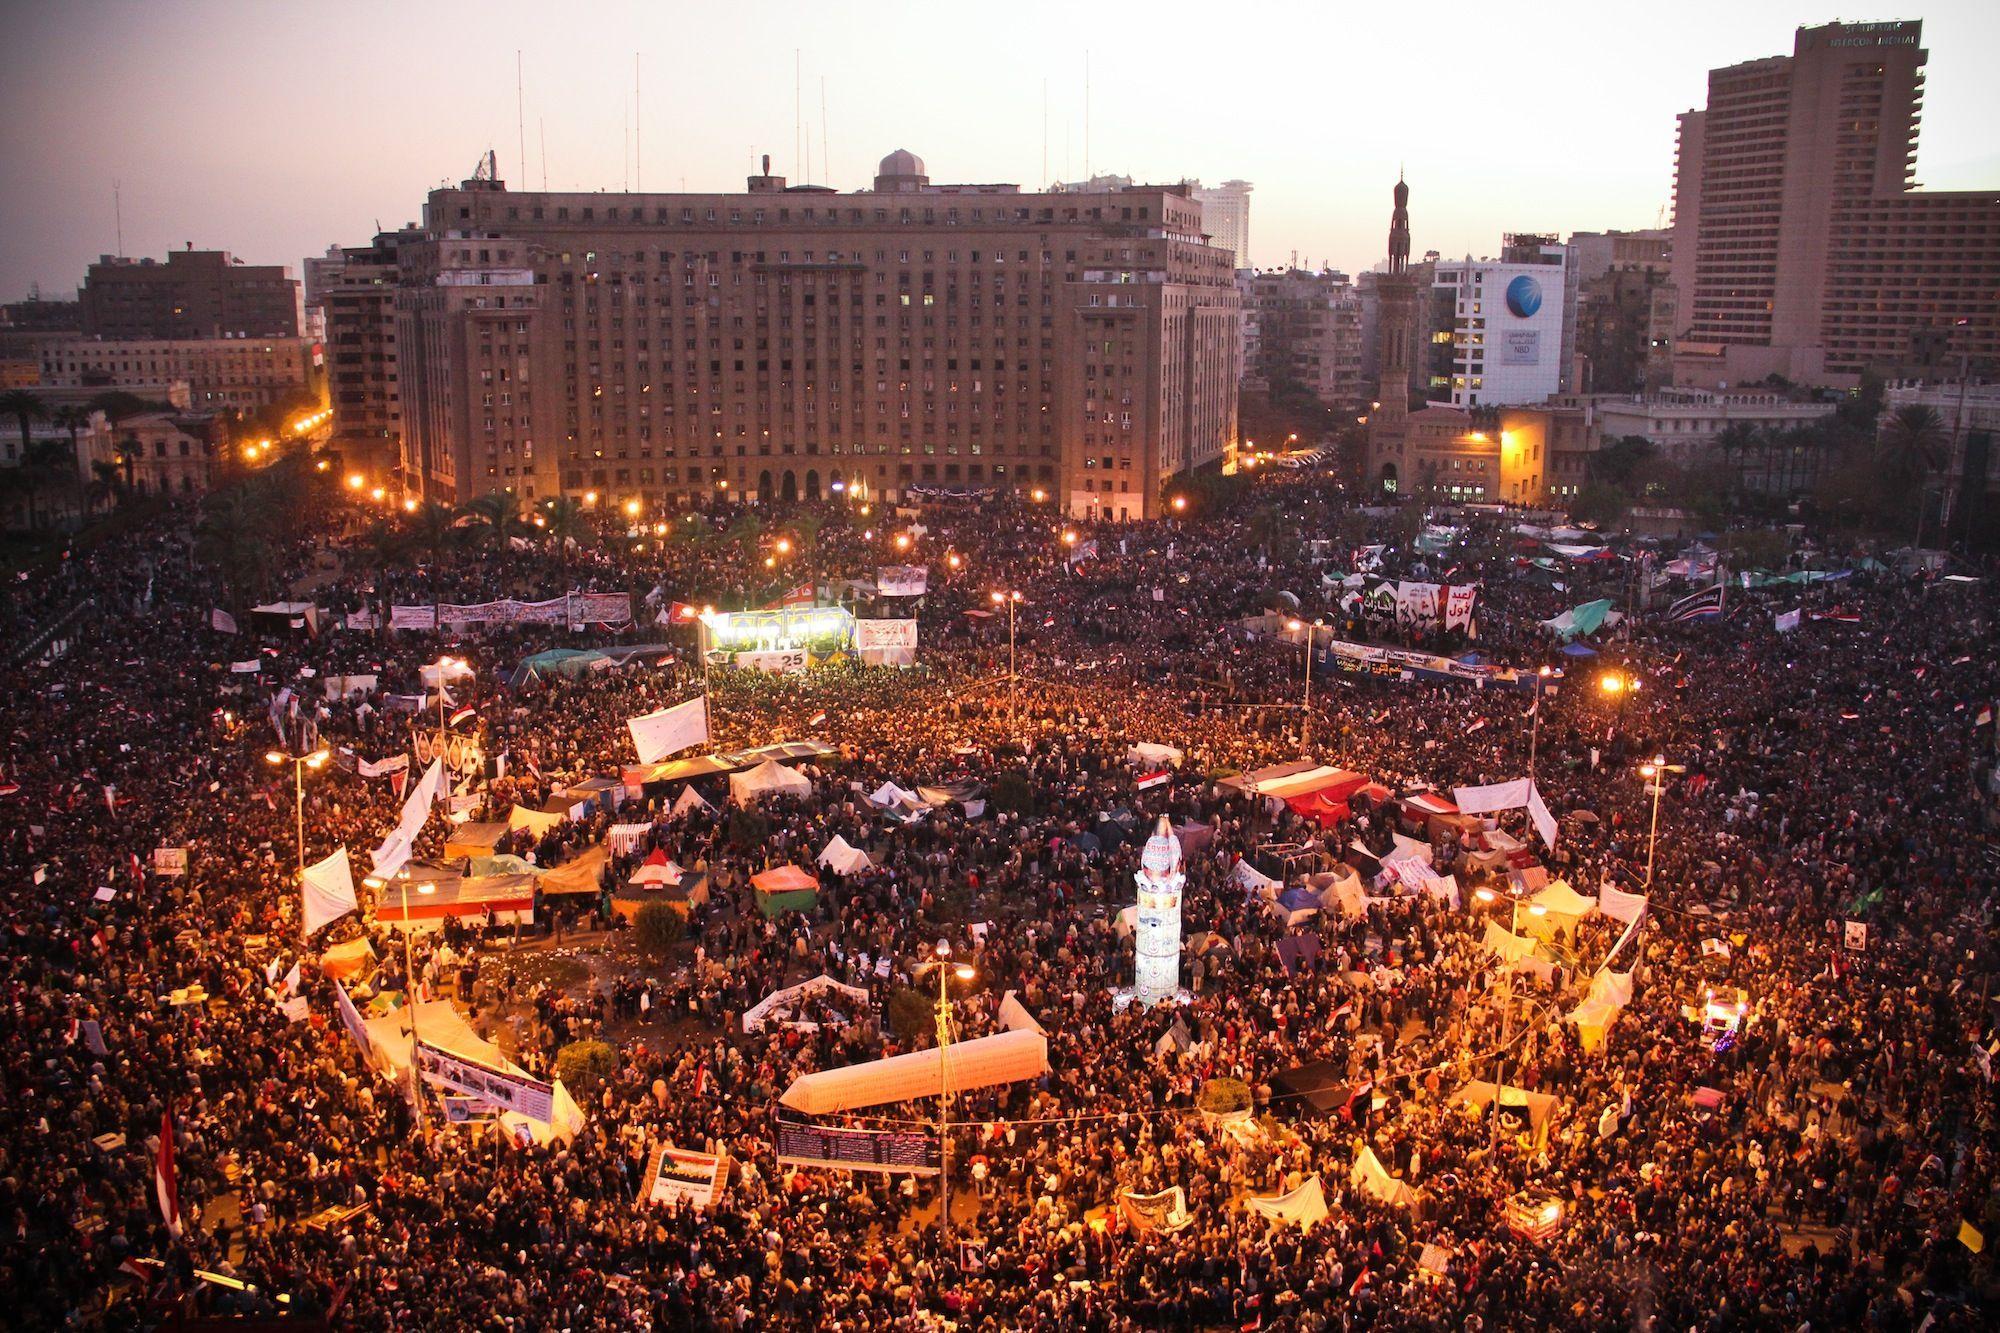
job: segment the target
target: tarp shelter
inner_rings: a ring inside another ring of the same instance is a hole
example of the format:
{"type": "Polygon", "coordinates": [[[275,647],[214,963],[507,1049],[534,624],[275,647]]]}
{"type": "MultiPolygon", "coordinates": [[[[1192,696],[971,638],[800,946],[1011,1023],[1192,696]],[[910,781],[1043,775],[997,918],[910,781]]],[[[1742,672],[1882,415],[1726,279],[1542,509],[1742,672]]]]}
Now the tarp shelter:
{"type": "Polygon", "coordinates": [[[357,938],[321,950],[319,965],[321,972],[329,978],[344,980],[363,975],[371,969],[375,955],[367,938],[357,938]]]}
{"type": "MultiPolygon", "coordinates": [[[[479,1038],[450,1001],[438,1000],[406,1006],[384,1015],[364,1020],[376,1064],[392,1082],[400,1084],[409,1080],[412,1054],[412,1021],[414,1017],[416,1037],[425,1045],[471,1061],[528,1078],[527,1072],[509,1060],[498,1046],[479,1038]]],[[[528,1133],[535,1143],[545,1145],[553,1140],[570,1141],[586,1124],[580,1108],[560,1081],[556,1081],[552,1122],[544,1122],[506,1111],[499,1118],[511,1133],[528,1133]]]]}
{"type": "MultiPolygon", "coordinates": [[[[870,1062],[806,1074],[796,1079],[779,1100],[788,1108],[811,1116],[829,1115],[858,1108],[919,1099],[935,1099],[942,1094],[943,1061],[937,1048],[932,1048],[870,1062]]],[[[1029,1029],[1018,1029],[949,1045],[950,1088],[955,1093],[1042,1077],[1051,1072],[1045,1035],[1029,1029]]]]}
{"type": "Polygon", "coordinates": [[[1533,896],[1530,902],[1545,909],[1547,913],[1577,918],[1586,916],[1597,909],[1597,899],[1579,894],[1564,880],[1559,879],[1552,882],[1533,896]]]}
{"type": "Polygon", "coordinates": [[[1309,877],[1308,883],[1317,893],[1322,907],[1330,911],[1337,911],[1350,920],[1366,914],[1367,900],[1358,872],[1347,863],[1339,863],[1334,870],[1309,877]]]}
{"type": "Polygon", "coordinates": [[[1184,752],[1176,747],[1150,742],[1136,742],[1129,747],[1127,759],[1130,764],[1151,769],[1163,766],[1180,767],[1185,757],[1184,752]]]}
{"type": "Polygon", "coordinates": [[[1270,1077],[1272,1111],[1294,1116],[1327,1115],[1339,1111],[1350,1100],[1350,1090],[1345,1081],[1345,1068],[1330,1061],[1317,1061],[1275,1073],[1270,1077]]]}
{"type": "Polygon", "coordinates": [[[655,849],[628,879],[628,883],[636,887],[651,888],[669,887],[680,883],[683,871],[669,859],[663,849],[655,849]]]}
{"type": "Polygon", "coordinates": [[[538,867],[520,857],[511,855],[496,855],[492,856],[476,856],[468,859],[465,873],[472,877],[516,874],[529,875],[538,875],[542,873],[538,867]]]}
{"type": "Polygon", "coordinates": [[[531,655],[521,660],[507,677],[508,688],[518,688],[530,681],[553,677],[575,680],[595,670],[602,670],[616,664],[615,659],[603,652],[592,650],[554,649],[531,655]]]}
{"type": "Polygon", "coordinates": [[[713,812],[713,808],[691,785],[684,788],[671,807],[670,817],[678,817],[696,810],[713,812]]]}
{"type": "MultiPolygon", "coordinates": [[[[1537,1138],[1546,1132],[1548,1122],[1558,1104],[1558,1099],[1551,1095],[1532,1092],[1510,1085],[1502,1089],[1500,1111],[1502,1118],[1524,1122],[1537,1138]]],[[[1471,1081],[1460,1089],[1451,1099],[1490,1113],[1495,1094],[1495,1084],[1483,1081],[1471,1081]]]]}
{"type": "Polygon", "coordinates": [[[609,859],[609,849],[600,844],[588,848],[575,858],[543,873],[540,879],[541,890],[545,896],[563,896],[597,894],[602,890],[602,875],[609,859]]]}
{"type": "Polygon", "coordinates": [[[531,875],[500,875],[472,877],[430,867],[412,865],[410,880],[392,880],[379,894],[374,916],[377,924],[394,929],[410,928],[421,931],[438,929],[450,918],[473,923],[482,922],[490,912],[496,922],[504,924],[532,924],[536,878],[531,875]]]}
{"type": "Polygon", "coordinates": [[[448,861],[491,856],[496,845],[509,830],[509,822],[480,822],[461,824],[450,831],[443,850],[443,858],[448,861]]]}
{"type": "Polygon", "coordinates": [[[1294,1189],[1283,1194],[1269,1197],[1249,1196],[1244,1199],[1245,1208],[1264,1217],[1274,1224],[1290,1224],[1308,1228],[1328,1217],[1321,1178],[1316,1172],[1294,1189]]]}
{"type": "Polygon", "coordinates": [[[758,909],[768,920],[785,911],[804,911],[812,909],[817,903],[819,884],[814,876],[797,866],[787,865],[754,874],[751,881],[758,909]]]}
{"type": "Polygon", "coordinates": [[[508,821],[508,830],[528,829],[537,839],[567,822],[567,813],[554,813],[534,810],[518,804],[511,809],[508,821]]]}
{"type": "Polygon", "coordinates": [[[281,601],[251,607],[251,615],[284,621],[284,627],[303,629],[316,634],[319,628],[320,609],[312,603],[304,602],[281,601]]]}
{"type": "Polygon", "coordinates": [[[1403,1208],[1415,1208],[1419,1201],[1419,1194],[1405,1182],[1390,1174],[1373,1152],[1372,1148],[1363,1146],[1350,1172],[1350,1183],[1379,1201],[1403,1208]]]}
{"type": "Polygon", "coordinates": [[[730,778],[730,799],[740,805],[746,805],[773,795],[808,795],[811,791],[811,782],[797,771],[782,765],[773,759],[769,759],[746,772],[733,774],[730,778]]]}
{"type": "Polygon", "coordinates": [[[1320,897],[1306,886],[1298,885],[1286,889],[1277,895],[1272,905],[1273,910],[1282,916],[1288,926],[1297,924],[1317,914],[1321,908],[1320,897]]]}
{"type": "Polygon", "coordinates": [[[915,792],[902,788],[892,781],[886,781],[866,798],[868,803],[875,808],[902,818],[907,818],[928,808],[923,798],[915,792]]]}
{"type": "Polygon", "coordinates": [[[871,1002],[871,995],[864,989],[844,984],[823,973],[807,981],[776,991],[744,1013],[743,1030],[747,1033],[756,1032],[768,1022],[784,1022],[795,1008],[805,1000],[815,995],[828,993],[842,996],[865,1009],[871,1002]]]}
{"type": "Polygon", "coordinates": [[[866,852],[847,843],[843,837],[837,834],[818,855],[816,863],[827,868],[840,875],[851,875],[870,867],[872,863],[866,852]]]}
{"type": "Polygon", "coordinates": [[[1576,1024],[1580,1043],[1586,1051],[1594,1053],[1602,1048],[1609,1029],[1629,1002],[1632,994],[1632,979],[1630,974],[1607,971],[1599,971],[1593,978],[1583,1001],[1568,1016],[1576,1024]]]}
{"type": "Polygon", "coordinates": [[[1579,605],[1550,620],[1540,623],[1558,639],[1565,642],[1594,633],[1607,625],[1615,625],[1622,617],[1612,609],[1613,603],[1608,599],[1601,599],[1579,605]]]}

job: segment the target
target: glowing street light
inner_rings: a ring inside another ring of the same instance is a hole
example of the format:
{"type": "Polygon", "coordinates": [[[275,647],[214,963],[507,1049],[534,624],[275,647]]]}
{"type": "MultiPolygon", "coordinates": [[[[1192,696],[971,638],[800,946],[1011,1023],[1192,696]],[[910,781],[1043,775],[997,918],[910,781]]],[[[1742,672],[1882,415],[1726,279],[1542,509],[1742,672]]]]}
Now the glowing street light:
{"type": "Polygon", "coordinates": [[[638,499],[634,498],[628,500],[625,504],[624,509],[626,514],[631,517],[637,517],[641,511],[641,504],[638,499]]]}

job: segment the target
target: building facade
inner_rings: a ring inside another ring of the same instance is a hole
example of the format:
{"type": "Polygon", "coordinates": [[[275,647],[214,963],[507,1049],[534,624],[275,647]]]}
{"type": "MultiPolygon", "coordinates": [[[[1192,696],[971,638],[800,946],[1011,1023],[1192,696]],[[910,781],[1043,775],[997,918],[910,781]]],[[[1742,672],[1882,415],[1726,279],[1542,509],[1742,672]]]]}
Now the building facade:
{"type": "Polygon", "coordinates": [[[1193,183],[1194,197],[1201,205],[1211,245],[1232,253],[1232,265],[1240,270],[1251,267],[1249,248],[1251,194],[1254,188],[1250,182],[1238,179],[1226,181],[1213,188],[1204,187],[1198,182],[1193,183]]]}
{"type": "Polygon", "coordinates": [[[513,191],[479,178],[429,196],[421,240],[399,245],[396,352],[409,488],[455,500],[508,488],[527,499],[586,492],[663,509],[723,496],[775,499],[845,493],[896,498],[926,488],[979,492],[1044,490],[1074,513],[1133,519],[1157,513],[1161,486],[1173,476],[1218,463],[1235,437],[1238,306],[1230,255],[1205,242],[1202,209],[1181,185],[1027,195],[1012,185],[933,185],[916,156],[899,150],[883,160],[872,190],[847,194],[756,175],[742,194],[598,194],[513,191]]]}
{"type": "Polygon", "coordinates": [[[1913,181],[1926,54],[1919,20],[1801,27],[1792,53],[1710,71],[1707,106],[1679,117],[1672,280],[1678,296],[1672,358],[1675,383],[1723,388],[1778,377],[1797,383],[1850,386],[1865,369],[1889,369],[1908,363],[1931,341],[1948,340],[1982,367],[2000,363],[2000,191],[1921,192],[1913,181]]]}
{"type": "Polygon", "coordinates": [[[103,339],[69,336],[40,341],[40,382],[47,386],[129,390],[147,397],[156,387],[184,380],[189,387],[189,406],[198,411],[249,410],[270,406],[298,392],[317,394],[323,392],[322,357],[320,346],[302,338],[158,340],[154,339],[103,339]]]}
{"type": "Polygon", "coordinates": [[[1568,239],[1578,284],[1575,318],[1575,351],[1571,390],[1582,393],[1636,393],[1648,387],[1658,297],[1669,281],[1672,232],[1664,228],[1629,232],[1575,233],[1568,239]]]}
{"type": "Polygon", "coordinates": [[[120,420],[113,429],[110,459],[120,470],[129,486],[141,495],[190,496],[207,492],[214,461],[205,419],[173,413],[151,413],[120,420]]]}
{"type": "Polygon", "coordinates": [[[333,414],[330,446],[342,452],[346,461],[371,475],[392,479],[400,473],[404,435],[397,346],[400,245],[422,240],[422,231],[413,224],[399,231],[379,233],[367,247],[330,247],[326,257],[306,261],[308,309],[317,309],[325,325],[327,398],[333,414]]]}
{"type": "Polygon", "coordinates": [[[191,248],[167,254],[165,262],[106,255],[90,266],[79,294],[82,332],[89,336],[125,340],[184,340],[234,338],[298,338],[301,333],[300,289],[285,266],[246,266],[223,251],[195,251],[191,248]]]}
{"type": "Polygon", "coordinates": [[[1569,388],[1576,336],[1573,318],[1575,274],[1567,248],[1551,237],[1505,237],[1502,260],[1439,262],[1432,282],[1453,300],[1449,402],[1463,409],[1536,403],[1569,388]]]}
{"type": "Polygon", "coordinates": [[[1311,394],[1319,403],[1347,411],[1366,406],[1368,391],[1361,374],[1362,328],[1360,299],[1344,273],[1293,269],[1267,272],[1238,270],[1237,283],[1244,310],[1245,381],[1267,389],[1291,386],[1311,394]]]}

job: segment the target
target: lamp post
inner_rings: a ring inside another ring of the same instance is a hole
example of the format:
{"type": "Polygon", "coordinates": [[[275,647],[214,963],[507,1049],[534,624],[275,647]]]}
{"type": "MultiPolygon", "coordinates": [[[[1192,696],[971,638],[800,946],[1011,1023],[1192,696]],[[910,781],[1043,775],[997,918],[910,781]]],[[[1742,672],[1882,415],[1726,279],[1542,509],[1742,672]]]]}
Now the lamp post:
{"type": "Polygon", "coordinates": [[[1684,772],[1685,766],[1666,764],[1663,756],[1656,755],[1651,761],[1641,765],[1639,769],[1640,775],[1649,782],[1653,800],[1648,845],[1648,852],[1645,883],[1649,892],[1653,882],[1660,805],[1666,774],[1684,772]]]}
{"type": "MultiPolygon", "coordinates": [[[[1496,1077],[1490,1137],[1491,1146],[1497,1151],[1499,1139],[1500,1109],[1504,1086],[1506,1054],[1511,1041],[1511,1016],[1514,998],[1513,969],[1511,960],[1503,960],[1506,964],[1504,971],[1503,1023],[1501,1041],[1496,1061],[1496,1077]]],[[[1518,937],[1521,902],[1518,895],[1510,892],[1510,934],[1518,937]]],[[[1496,896],[1492,889],[1480,888],[1474,895],[1480,902],[1491,903],[1496,896]]],[[[1544,916],[1547,909],[1539,904],[1529,904],[1529,910],[1532,916],[1544,916]]]]}
{"type": "Polygon", "coordinates": [[[323,766],[329,758],[329,751],[321,749],[307,755],[294,756],[278,751],[268,751],[265,756],[267,762],[275,766],[290,761],[294,767],[295,785],[295,820],[298,868],[302,876],[305,868],[305,853],[303,833],[303,771],[309,767],[316,770],[323,766]]]}
{"type": "Polygon", "coordinates": [[[1543,664],[1538,670],[1535,689],[1535,699],[1531,721],[1531,749],[1529,771],[1529,777],[1532,784],[1536,776],[1536,765],[1538,750],[1538,738],[1540,714],[1547,683],[1552,674],[1552,668],[1543,664]]]}
{"type": "Polygon", "coordinates": [[[991,592],[991,599],[995,605],[1005,605],[1008,619],[1009,653],[1009,703],[1010,727],[1018,731],[1016,648],[1016,608],[1022,600],[1022,594],[1017,590],[991,592]]]}
{"type": "Polygon", "coordinates": [[[949,1053],[952,1005],[948,993],[948,980],[954,976],[961,981],[971,981],[975,974],[974,969],[966,964],[950,965],[951,947],[947,941],[940,939],[935,948],[939,985],[937,1013],[937,1036],[940,1059],[940,1101],[938,1122],[940,1147],[940,1205],[939,1220],[942,1248],[948,1249],[950,1239],[952,1180],[949,1133],[951,1088],[949,1053]]]}
{"type": "MultiPolygon", "coordinates": [[[[395,877],[399,885],[402,911],[402,932],[405,960],[406,1008],[409,1014],[411,1032],[410,1057],[411,1099],[415,1116],[420,1123],[423,1118],[420,1076],[418,1007],[411,938],[413,923],[410,911],[411,882],[407,868],[397,870],[395,877]]],[[[371,876],[364,879],[364,884],[378,891],[386,886],[384,880],[371,876]]],[[[428,895],[435,892],[435,883],[426,881],[416,885],[418,894],[428,895]]]]}
{"type": "Polygon", "coordinates": [[[1317,620],[1309,623],[1295,618],[1287,621],[1287,627],[1295,632],[1303,629],[1305,633],[1304,685],[1301,734],[1302,758],[1310,758],[1310,703],[1314,637],[1321,622],[1317,620]]]}

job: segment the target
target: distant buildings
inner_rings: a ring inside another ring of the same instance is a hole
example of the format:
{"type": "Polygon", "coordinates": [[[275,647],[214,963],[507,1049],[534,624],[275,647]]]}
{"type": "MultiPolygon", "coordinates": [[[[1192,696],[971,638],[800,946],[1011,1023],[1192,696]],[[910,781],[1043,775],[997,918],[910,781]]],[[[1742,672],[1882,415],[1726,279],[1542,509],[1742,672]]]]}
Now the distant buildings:
{"type": "Polygon", "coordinates": [[[1852,386],[1862,371],[1935,361],[1939,343],[1989,368],[2000,361],[2000,191],[1920,192],[1913,181],[1924,66],[1920,21],[1802,26],[1792,53],[1710,71],[1707,107],[1680,116],[1672,270],[1674,334],[1670,353],[1675,383],[1715,387],[1756,382],[1775,375],[1797,383],[1852,386]]]}
{"type": "Polygon", "coordinates": [[[1213,188],[1203,187],[1199,181],[1192,182],[1194,197],[1203,205],[1203,214],[1211,245],[1232,252],[1234,268],[1243,269],[1252,266],[1249,251],[1251,182],[1238,179],[1226,181],[1213,188]]]}
{"type": "Polygon", "coordinates": [[[246,266],[222,251],[195,251],[170,252],[164,262],[106,255],[90,266],[79,296],[82,334],[106,339],[179,341],[230,338],[296,338],[301,334],[300,286],[284,266],[246,266]]]}
{"type": "Polygon", "coordinates": [[[1293,270],[1267,271],[1238,270],[1237,283],[1245,314],[1245,382],[1263,388],[1293,387],[1308,393],[1324,405],[1345,410],[1365,408],[1368,391],[1362,377],[1362,316],[1360,296],[1342,272],[1293,270]]]}
{"type": "Polygon", "coordinates": [[[1441,261],[1434,267],[1433,286],[1447,292],[1452,300],[1450,404],[1463,409],[1539,402],[1571,386],[1570,364],[1575,342],[1574,308],[1575,276],[1568,248],[1551,237],[1509,235],[1503,239],[1503,256],[1500,260],[1441,261]]]}
{"type": "Polygon", "coordinates": [[[1575,355],[1571,388],[1577,391],[1631,393],[1669,380],[1672,368],[1665,358],[1653,359],[1653,347],[1666,346],[1671,336],[1671,318],[1661,322],[1656,314],[1661,292],[1669,283],[1672,232],[1668,228],[1625,232],[1576,232],[1568,239],[1578,284],[1575,314],[1575,355]]]}
{"type": "Polygon", "coordinates": [[[300,391],[314,392],[320,378],[320,350],[303,338],[215,339],[99,339],[61,334],[39,341],[39,385],[62,388],[120,389],[143,396],[165,397],[162,388],[185,381],[191,406],[195,411],[250,410],[271,406],[300,391]]]}
{"type": "Polygon", "coordinates": [[[399,241],[395,351],[406,487],[451,500],[506,488],[531,501],[565,493],[656,510],[730,496],[775,499],[851,494],[890,498],[940,491],[1041,493],[1073,514],[1132,520],[1157,513],[1166,481],[1220,461],[1235,438],[1238,317],[1232,255],[1208,243],[1202,206],[1180,184],[1031,194],[1006,184],[932,184],[922,160],[901,150],[884,158],[869,192],[790,186],[766,170],[738,194],[613,194],[512,191],[486,173],[428,197],[421,238],[399,241]]]}
{"type": "Polygon", "coordinates": [[[308,310],[317,310],[325,326],[327,395],[334,415],[330,442],[350,463],[384,476],[400,469],[404,429],[396,337],[401,245],[423,240],[422,230],[412,224],[399,231],[379,233],[367,247],[332,246],[325,257],[306,260],[306,298],[308,310]]]}

